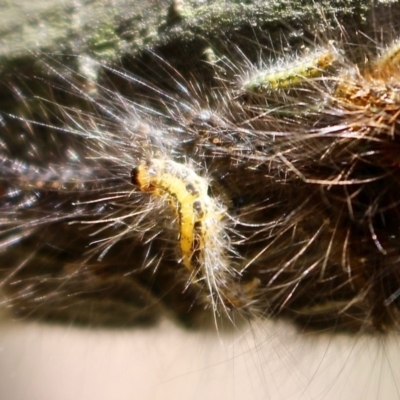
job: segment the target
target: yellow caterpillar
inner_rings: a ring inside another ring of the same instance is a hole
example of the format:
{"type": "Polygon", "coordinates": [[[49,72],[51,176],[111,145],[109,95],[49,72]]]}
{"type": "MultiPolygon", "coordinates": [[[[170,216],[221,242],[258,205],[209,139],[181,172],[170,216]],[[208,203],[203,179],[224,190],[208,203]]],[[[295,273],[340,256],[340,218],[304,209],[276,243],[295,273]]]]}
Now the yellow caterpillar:
{"type": "Polygon", "coordinates": [[[253,291],[259,280],[241,285],[239,281],[240,275],[235,269],[229,267],[227,254],[232,252],[224,226],[223,218],[225,210],[217,201],[208,195],[208,183],[189,166],[169,160],[155,158],[143,162],[137,167],[132,170],[131,177],[132,183],[138,186],[141,191],[150,193],[156,196],[166,196],[178,215],[179,233],[179,245],[181,256],[181,262],[196,280],[194,282],[197,286],[203,279],[206,283],[206,290],[211,296],[211,301],[215,311],[218,298],[225,307],[241,307],[249,302],[242,297],[253,291]]]}
{"type": "Polygon", "coordinates": [[[191,272],[198,270],[204,262],[202,254],[207,246],[207,242],[217,227],[223,215],[223,208],[207,195],[208,185],[206,180],[197,175],[193,170],[183,165],[170,160],[152,159],[142,163],[132,171],[132,183],[136,184],[142,192],[148,192],[161,196],[166,194],[177,211],[179,217],[180,233],[179,239],[183,265],[191,272]]]}

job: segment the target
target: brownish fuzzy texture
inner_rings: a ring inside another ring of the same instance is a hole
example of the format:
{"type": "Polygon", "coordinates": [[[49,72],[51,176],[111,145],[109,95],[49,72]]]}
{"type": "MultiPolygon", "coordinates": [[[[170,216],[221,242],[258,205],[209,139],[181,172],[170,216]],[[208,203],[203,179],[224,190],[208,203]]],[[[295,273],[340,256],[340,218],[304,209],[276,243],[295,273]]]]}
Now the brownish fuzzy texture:
{"type": "MultiPolygon", "coordinates": [[[[397,329],[400,299],[399,248],[399,151],[400,79],[396,57],[381,58],[375,65],[367,47],[357,42],[357,48],[364,51],[367,60],[356,63],[348,49],[355,42],[339,24],[337,43],[344,57],[338,67],[256,98],[238,92],[236,82],[250,64],[242,53],[232,51],[213,66],[199,60],[189,72],[151,50],[134,60],[132,70],[142,62],[142,71],[135,74],[101,65],[98,83],[71,76],[55,60],[48,60],[48,68],[56,77],[49,90],[42,87],[44,78],[28,79],[28,91],[22,78],[5,83],[8,95],[17,97],[18,108],[7,110],[1,138],[0,209],[1,288],[5,301],[18,316],[95,325],[122,326],[153,323],[164,313],[192,326],[216,311],[206,281],[192,286],[189,272],[182,266],[176,213],[149,193],[142,193],[130,183],[132,169],[151,155],[191,166],[209,182],[209,196],[225,204],[227,221],[224,231],[234,251],[227,255],[236,282],[219,281],[221,292],[240,293],[214,317],[223,319],[225,311],[234,322],[241,317],[287,318],[303,329],[381,333],[397,329]],[[36,83],[45,94],[35,98],[30,92],[36,83]],[[155,76],[149,76],[149,66],[157,66],[155,76]]],[[[287,31],[281,31],[293,53],[298,54],[298,48],[310,44],[310,38],[291,40],[287,31]]],[[[286,50],[270,39],[270,62],[283,57],[286,50]]]]}

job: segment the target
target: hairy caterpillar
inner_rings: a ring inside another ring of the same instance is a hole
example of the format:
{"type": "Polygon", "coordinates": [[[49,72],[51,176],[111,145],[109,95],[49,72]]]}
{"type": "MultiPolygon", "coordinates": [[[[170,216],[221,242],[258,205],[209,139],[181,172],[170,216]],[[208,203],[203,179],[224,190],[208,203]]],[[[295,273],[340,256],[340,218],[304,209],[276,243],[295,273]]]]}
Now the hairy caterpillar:
{"type": "MultiPolygon", "coordinates": [[[[248,59],[214,60],[211,85],[197,85],[178,68],[154,52],[142,55],[145,64],[158,63],[160,75],[157,85],[143,76],[97,64],[106,76],[103,82],[88,82],[85,87],[55,66],[47,65],[59,82],[53,86],[53,101],[39,101],[44,121],[31,108],[7,111],[2,146],[1,237],[4,263],[2,291],[17,314],[63,320],[70,318],[83,323],[89,319],[83,306],[86,284],[92,285],[114,306],[129,304],[122,316],[110,317],[109,324],[154,320],[166,309],[187,323],[210,310],[218,316],[218,305],[250,318],[255,316],[289,318],[304,329],[331,329],[357,331],[390,331],[396,327],[398,310],[395,248],[396,218],[396,141],[397,105],[396,43],[374,62],[359,62],[329,37],[324,46],[308,40],[293,44],[294,53],[308,45],[309,56],[273,61],[271,67],[249,79],[248,59]],[[207,180],[219,189],[223,206],[208,191],[207,180]],[[63,85],[69,85],[72,95],[59,102],[63,85]],[[260,91],[256,100],[242,95],[247,91],[260,91]],[[248,83],[237,91],[238,74],[248,83]],[[84,104],[79,108],[68,105],[77,98],[84,104]],[[125,97],[127,88],[136,95],[131,101],[125,97]],[[193,171],[193,164],[198,166],[207,179],[193,171]],[[30,278],[36,269],[44,274],[37,279],[30,278]],[[33,257],[26,255],[33,246],[37,246],[33,257]],[[24,133],[15,141],[14,129],[24,133]],[[111,91],[104,83],[114,78],[111,91]],[[151,286],[147,300],[142,295],[151,286]],[[210,308],[203,304],[206,296],[210,308]]],[[[95,305],[100,325],[107,303],[101,300],[95,305]]],[[[23,98],[17,84],[9,86],[23,98]]]]}
{"type": "Polygon", "coordinates": [[[310,83],[314,79],[321,77],[329,71],[339,59],[338,54],[333,45],[324,49],[319,49],[312,53],[296,59],[286,65],[279,65],[272,69],[260,70],[253,74],[242,83],[240,88],[243,92],[259,94],[271,93],[277,90],[289,90],[307,82],[310,83]]]}
{"type": "Polygon", "coordinates": [[[197,175],[191,168],[168,160],[153,159],[148,162],[144,162],[132,171],[132,183],[138,185],[141,191],[153,193],[157,195],[167,194],[177,211],[180,226],[179,239],[183,265],[191,272],[201,269],[204,263],[203,257],[200,253],[209,245],[203,242],[210,240],[208,235],[212,235],[212,230],[217,228],[218,222],[223,216],[222,207],[214,203],[207,193],[208,186],[205,180],[197,175]]]}
{"type": "Polygon", "coordinates": [[[176,208],[179,220],[179,239],[182,263],[191,273],[193,281],[197,284],[206,285],[216,312],[219,299],[224,306],[246,307],[249,301],[243,301],[246,292],[253,289],[257,284],[259,280],[254,280],[253,284],[246,287],[241,287],[238,281],[240,277],[237,271],[229,263],[228,254],[232,251],[226,234],[223,229],[223,207],[208,195],[208,183],[189,167],[169,160],[153,159],[143,163],[132,171],[132,183],[138,185],[141,191],[148,192],[158,195],[166,194],[171,204],[176,208]]]}
{"type": "Polygon", "coordinates": [[[143,163],[132,171],[132,183],[138,185],[141,191],[148,192],[158,195],[167,195],[178,215],[180,251],[183,265],[191,274],[191,279],[197,284],[203,284],[205,278],[211,297],[220,292],[221,277],[229,272],[225,251],[229,253],[229,244],[220,226],[223,215],[223,208],[207,195],[208,185],[206,181],[195,173],[190,167],[168,160],[152,159],[143,163]]]}

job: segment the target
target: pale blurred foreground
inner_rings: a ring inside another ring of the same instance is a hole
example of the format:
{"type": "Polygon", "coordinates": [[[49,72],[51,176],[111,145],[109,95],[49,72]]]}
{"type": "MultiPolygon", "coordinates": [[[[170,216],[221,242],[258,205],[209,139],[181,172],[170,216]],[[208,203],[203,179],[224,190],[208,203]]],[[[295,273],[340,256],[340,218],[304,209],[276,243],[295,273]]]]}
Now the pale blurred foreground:
{"type": "Polygon", "coordinates": [[[235,399],[325,399],[352,399],[400,399],[400,363],[399,338],[391,338],[384,341],[375,338],[338,336],[303,336],[284,324],[260,323],[245,331],[219,336],[211,332],[189,332],[164,321],[158,328],[122,331],[90,330],[30,323],[24,324],[3,320],[0,329],[0,398],[6,400],[106,400],[138,399],[142,400],[235,399]]]}

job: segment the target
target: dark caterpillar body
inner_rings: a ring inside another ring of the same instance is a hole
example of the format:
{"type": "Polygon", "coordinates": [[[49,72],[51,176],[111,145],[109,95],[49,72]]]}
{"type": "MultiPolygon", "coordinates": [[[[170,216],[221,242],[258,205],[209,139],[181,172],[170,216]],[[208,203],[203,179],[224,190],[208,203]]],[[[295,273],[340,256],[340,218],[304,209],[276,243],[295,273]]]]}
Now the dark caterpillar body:
{"type": "MultiPolygon", "coordinates": [[[[245,61],[233,53],[230,62],[222,59],[213,68],[210,86],[182,75],[173,65],[153,53],[153,60],[167,75],[174,91],[149,82],[145,78],[100,65],[108,80],[115,79],[107,89],[105,83],[91,82],[89,91],[56,67],[48,66],[60,82],[53,85],[48,102],[39,101],[41,111],[30,114],[31,106],[5,110],[1,144],[0,197],[1,289],[5,304],[18,316],[86,324],[124,326],[153,322],[166,313],[189,325],[213,315],[216,320],[225,316],[236,323],[240,318],[286,318],[304,329],[341,331],[386,332],[397,330],[400,299],[399,248],[399,167],[400,69],[397,43],[371,57],[366,49],[365,61],[354,60],[348,49],[352,39],[332,41],[327,39],[321,57],[295,47],[283,62],[286,53],[274,51],[273,71],[260,71],[253,83],[245,61]],[[133,94],[130,101],[116,90],[120,78],[133,94]],[[64,98],[58,87],[66,86],[73,96],[64,98]]],[[[15,83],[7,85],[8,90],[20,87],[15,83]]]]}

